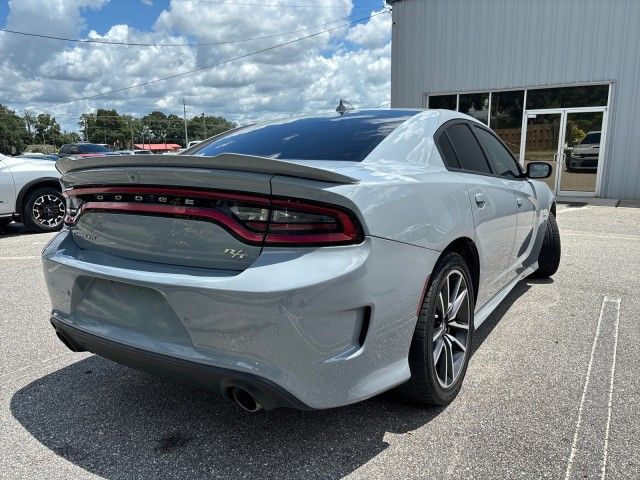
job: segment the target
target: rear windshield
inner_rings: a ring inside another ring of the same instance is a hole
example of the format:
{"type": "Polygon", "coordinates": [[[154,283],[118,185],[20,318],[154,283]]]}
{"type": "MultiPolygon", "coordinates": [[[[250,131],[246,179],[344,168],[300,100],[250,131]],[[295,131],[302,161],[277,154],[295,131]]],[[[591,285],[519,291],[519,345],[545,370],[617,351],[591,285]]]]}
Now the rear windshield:
{"type": "Polygon", "coordinates": [[[81,144],[76,146],[80,147],[79,148],[81,153],[85,153],[106,152],[111,152],[111,150],[103,146],[94,144],[81,144]]]}
{"type": "Polygon", "coordinates": [[[601,133],[599,132],[589,132],[585,137],[580,143],[581,144],[589,145],[592,144],[598,144],[600,143],[600,139],[601,133]]]}
{"type": "Polygon", "coordinates": [[[360,162],[388,135],[401,124],[419,111],[405,110],[377,110],[373,111],[350,112],[324,117],[302,118],[246,128],[232,133],[203,146],[192,154],[204,156],[213,156],[223,153],[233,153],[291,160],[336,160],[360,162]]]}

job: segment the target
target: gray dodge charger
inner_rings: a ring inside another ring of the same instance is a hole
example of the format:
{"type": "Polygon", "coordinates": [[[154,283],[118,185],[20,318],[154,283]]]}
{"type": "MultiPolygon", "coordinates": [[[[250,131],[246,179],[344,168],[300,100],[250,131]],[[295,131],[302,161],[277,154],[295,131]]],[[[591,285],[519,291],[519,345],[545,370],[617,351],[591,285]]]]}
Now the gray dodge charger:
{"type": "Polygon", "coordinates": [[[528,276],[546,277],[556,273],[560,259],[560,240],[556,224],[554,196],[541,179],[551,175],[549,164],[531,162],[525,172],[499,138],[484,125],[467,116],[452,111],[387,109],[354,111],[289,119],[236,129],[206,140],[180,155],[117,156],[93,158],[65,158],[58,161],[67,211],[64,228],[43,250],[44,271],[52,303],[51,322],[59,339],[73,351],[89,351],[135,368],[199,384],[218,391],[249,411],[279,407],[322,409],[354,403],[394,388],[416,402],[444,406],[457,395],[465,374],[475,331],[520,280],[528,276]]]}

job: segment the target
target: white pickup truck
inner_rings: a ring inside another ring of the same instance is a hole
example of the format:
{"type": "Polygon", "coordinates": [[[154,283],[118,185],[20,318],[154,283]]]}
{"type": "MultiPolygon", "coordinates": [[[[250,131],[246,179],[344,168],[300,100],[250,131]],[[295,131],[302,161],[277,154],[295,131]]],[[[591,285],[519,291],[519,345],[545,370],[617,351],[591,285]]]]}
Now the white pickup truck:
{"type": "Polygon", "coordinates": [[[61,193],[61,187],[59,181],[60,173],[55,169],[56,162],[44,156],[38,157],[11,157],[0,154],[0,228],[5,226],[14,220],[20,220],[28,229],[38,232],[47,232],[57,230],[62,227],[65,213],[65,201],[61,193]]]}

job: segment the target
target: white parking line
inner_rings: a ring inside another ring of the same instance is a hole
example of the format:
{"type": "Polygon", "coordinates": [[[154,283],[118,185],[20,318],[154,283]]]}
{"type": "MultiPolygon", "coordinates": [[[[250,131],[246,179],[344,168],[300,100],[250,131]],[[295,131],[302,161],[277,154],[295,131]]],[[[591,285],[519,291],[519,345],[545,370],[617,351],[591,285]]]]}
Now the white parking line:
{"type": "Polygon", "coordinates": [[[612,404],[615,374],[617,355],[618,338],[620,315],[620,309],[621,299],[618,298],[616,304],[616,318],[615,329],[614,344],[613,359],[611,371],[611,376],[609,390],[608,407],[608,411],[604,443],[604,449],[601,473],[601,479],[604,480],[606,475],[606,471],[608,456],[608,449],[610,428],[612,413],[612,404]]]}
{"type": "Polygon", "coordinates": [[[599,453],[599,439],[603,440],[602,455],[598,461],[601,480],[605,479],[608,450],[608,445],[612,408],[613,390],[616,360],[619,325],[620,298],[612,299],[606,296],[603,299],[594,337],[589,361],[587,369],[570,453],[565,474],[565,480],[569,480],[572,476],[574,466],[577,462],[582,470],[575,473],[581,477],[592,468],[597,468],[595,455],[599,453]],[[597,370],[601,376],[610,357],[606,354],[612,350],[605,349],[612,334],[613,338],[613,355],[608,392],[599,390],[597,381],[592,391],[590,388],[594,363],[598,364],[597,370]],[[615,308],[616,314],[612,332],[607,329],[607,333],[601,340],[601,335],[605,310],[610,303],[615,308]],[[598,435],[598,422],[600,413],[604,424],[604,411],[600,412],[599,406],[605,406],[604,397],[600,403],[598,396],[603,396],[608,393],[606,420],[602,435],[598,435]],[[588,413],[590,417],[583,432],[582,430],[583,419],[588,413]],[[580,460],[576,462],[577,453],[581,453],[580,460]],[[587,411],[584,406],[588,403],[591,408],[587,411]],[[589,396],[589,402],[586,401],[589,396]]]}
{"type": "Polygon", "coordinates": [[[603,300],[593,342],[588,366],[580,404],[578,411],[578,416],[571,449],[565,476],[565,480],[569,480],[577,448],[579,430],[581,425],[585,400],[590,380],[591,372],[595,356],[595,352],[598,339],[600,335],[601,327],[605,304],[608,301],[606,295],[603,300]]]}
{"type": "Polygon", "coordinates": [[[588,206],[584,206],[580,207],[567,207],[559,209],[556,212],[556,216],[561,213],[565,213],[579,211],[584,211],[590,209],[590,207],[588,206]]]}
{"type": "Polygon", "coordinates": [[[577,236],[583,238],[590,238],[606,240],[612,240],[635,241],[640,241],[640,235],[628,235],[604,234],[596,234],[573,230],[569,230],[561,229],[561,234],[564,236],[577,236]]]}
{"type": "Polygon", "coordinates": [[[0,261],[3,260],[26,260],[39,259],[42,257],[38,255],[33,255],[35,256],[24,256],[6,257],[4,256],[0,257],[0,261]]]}

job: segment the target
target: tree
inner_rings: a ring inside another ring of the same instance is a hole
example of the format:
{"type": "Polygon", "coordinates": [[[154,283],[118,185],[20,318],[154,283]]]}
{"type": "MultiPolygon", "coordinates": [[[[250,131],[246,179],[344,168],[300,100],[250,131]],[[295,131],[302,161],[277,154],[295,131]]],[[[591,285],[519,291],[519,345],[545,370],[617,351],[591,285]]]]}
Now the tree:
{"type": "Polygon", "coordinates": [[[35,131],[36,137],[34,143],[39,143],[41,140],[44,145],[48,142],[55,145],[57,140],[59,144],[59,137],[61,133],[60,126],[55,119],[55,118],[48,114],[40,114],[36,117],[35,126],[35,131]]]}
{"type": "Polygon", "coordinates": [[[194,117],[188,121],[188,130],[190,139],[195,140],[202,140],[236,127],[236,124],[228,121],[222,117],[210,116],[204,115],[194,117]]]}
{"type": "Polygon", "coordinates": [[[126,123],[122,117],[115,109],[108,110],[104,109],[98,109],[95,118],[95,129],[94,134],[96,143],[104,143],[118,147],[122,147],[126,141],[130,138],[126,123]]]}
{"type": "Polygon", "coordinates": [[[0,104],[0,152],[6,154],[12,154],[21,153],[29,140],[29,135],[25,125],[24,119],[15,114],[15,112],[0,104]]]}
{"type": "Polygon", "coordinates": [[[158,111],[154,111],[142,117],[142,123],[148,130],[149,143],[161,143],[166,142],[166,140],[168,129],[168,117],[162,112],[158,111]]]}
{"type": "Polygon", "coordinates": [[[174,114],[172,114],[167,117],[167,142],[169,143],[184,144],[184,123],[183,119],[174,114]]]}
{"type": "MultiPolygon", "coordinates": [[[[94,143],[106,143],[115,147],[133,147],[131,143],[184,143],[184,121],[180,116],[173,114],[168,115],[158,110],[150,112],[139,120],[131,115],[118,114],[116,110],[99,109],[96,113],[81,114],[78,124],[86,141],[94,143]]],[[[191,139],[203,139],[235,127],[234,123],[229,122],[222,117],[200,115],[188,121],[189,135],[191,139]]]]}
{"type": "Polygon", "coordinates": [[[34,138],[34,133],[35,135],[34,129],[36,121],[36,117],[35,114],[31,113],[27,110],[25,110],[24,120],[26,124],[26,128],[29,136],[29,143],[35,143],[34,138]]]}
{"type": "Polygon", "coordinates": [[[81,141],[81,139],[80,135],[76,132],[71,132],[65,131],[60,135],[59,139],[60,143],[59,146],[66,144],[77,143],[81,141]]]}
{"type": "Polygon", "coordinates": [[[123,114],[121,118],[126,134],[126,139],[124,143],[128,148],[132,149],[134,148],[133,144],[137,142],[141,142],[142,140],[141,132],[142,126],[141,120],[136,118],[131,115],[127,115],[123,114]]]}
{"type": "Polygon", "coordinates": [[[91,142],[92,135],[92,129],[95,129],[96,121],[96,115],[91,113],[86,114],[82,114],[79,120],[78,125],[83,132],[84,136],[84,140],[87,142],[91,142]]]}

